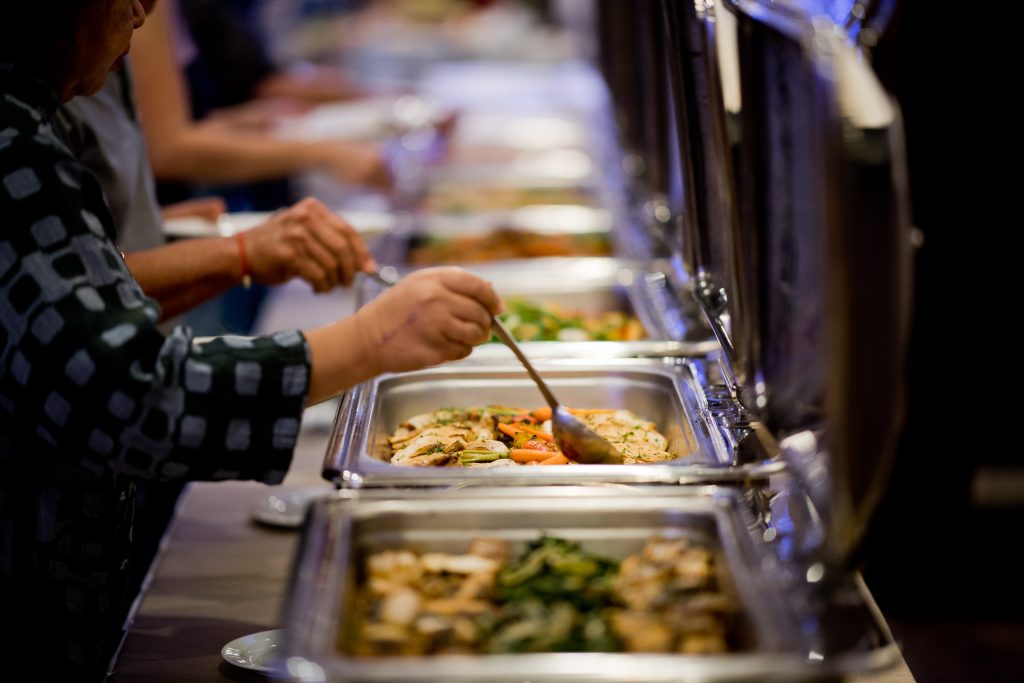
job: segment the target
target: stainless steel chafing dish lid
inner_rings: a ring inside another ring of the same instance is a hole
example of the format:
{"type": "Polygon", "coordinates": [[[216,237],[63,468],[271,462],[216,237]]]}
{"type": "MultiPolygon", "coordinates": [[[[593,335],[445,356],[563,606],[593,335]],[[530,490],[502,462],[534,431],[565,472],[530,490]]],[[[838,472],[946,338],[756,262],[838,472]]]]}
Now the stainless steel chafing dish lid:
{"type": "MultiPolygon", "coordinates": [[[[718,240],[729,246],[725,271],[711,274],[725,285],[729,328],[721,339],[738,400],[754,415],[760,435],[777,443],[797,480],[814,503],[826,527],[820,552],[827,564],[844,564],[857,545],[887,479],[903,412],[902,378],[909,313],[910,236],[899,112],[847,36],[826,17],[809,16],[794,3],[736,0],[698,11],[692,3],[678,2],[679,33],[690,37],[692,49],[702,50],[708,73],[739,80],[738,99],[734,82],[706,88],[703,94],[720,99],[713,111],[735,117],[737,138],[715,148],[736,160],[734,176],[703,176],[723,190],[725,220],[716,225],[710,212],[700,226],[703,234],[718,231],[718,240]],[[710,47],[731,42],[709,37],[731,26],[738,67],[732,68],[710,47]],[[730,108],[723,105],[726,92],[733,92],[730,108]],[[726,21],[717,20],[712,12],[728,13],[726,21]]],[[[715,130],[727,130],[728,119],[715,122],[715,130]]]]}
{"type": "MultiPolygon", "coordinates": [[[[545,259],[512,261],[467,265],[466,269],[491,282],[502,297],[519,296],[535,301],[551,301],[571,310],[600,311],[618,309],[623,303],[638,318],[651,340],[671,340],[691,342],[694,353],[705,354],[717,347],[696,310],[689,311],[682,308],[664,273],[657,269],[624,259],[586,257],[558,259],[557,265],[545,259]]],[[[381,293],[385,287],[373,278],[360,277],[356,284],[356,306],[361,307],[381,293]]]]}
{"type": "Polygon", "coordinates": [[[639,681],[793,681],[830,679],[845,672],[874,670],[892,664],[899,652],[889,639],[881,648],[856,648],[823,659],[811,649],[801,627],[802,610],[794,601],[783,598],[785,577],[757,539],[762,531],[736,491],[709,487],[638,487],[605,485],[597,487],[470,488],[452,491],[344,491],[313,503],[296,561],[285,611],[285,638],[281,667],[293,680],[305,682],[366,681],[510,681],[639,681]],[[499,655],[417,658],[356,658],[338,650],[337,643],[348,618],[356,579],[354,572],[361,552],[382,548],[410,547],[422,550],[456,551],[475,536],[495,536],[515,542],[525,542],[546,533],[581,542],[600,553],[616,557],[639,547],[646,539],[664,533],[696,534],[719,552],[732,578],[728,583],[742,606],[748,646],[740,652],[709,656],[591,653],[499,655]],[[621,521],[608,526],[609,516],[621,521]]]}
{"type": "MultiPolygon", "coordinates": [[[[645,359],[600,357],[572,358],[555,353],[550,358],[539,360],[536,366],[564,402],[584,407],[625,407],[656,423],[669,442],[669,449],[690,451],[689,455],[668,462],[630,465],[579,465],[559,467],[505,467],[493,468],[415,467],[393,465],[384,460],[388,449],[386,438],[404,419],[448,405],[463,407],[493,403],[528,406],[541,405],[541,396],[516,359],[485,359],[475,357],[486,349],[477,349],[467,360],[417,372],[381,376],[354,388],[343,398],[325,459],[323,475],[344,489],[372,486],[420,486],[548,484],[574,484],[584,482],[667,483],[745,480],[769,475],[782,469],[781,460],[768,459],[736,465],[708,406],[689,360],[676,358],[645,359]]],[[[549,342],[532,346],[558,347],[561,342],[549,342]]]]}

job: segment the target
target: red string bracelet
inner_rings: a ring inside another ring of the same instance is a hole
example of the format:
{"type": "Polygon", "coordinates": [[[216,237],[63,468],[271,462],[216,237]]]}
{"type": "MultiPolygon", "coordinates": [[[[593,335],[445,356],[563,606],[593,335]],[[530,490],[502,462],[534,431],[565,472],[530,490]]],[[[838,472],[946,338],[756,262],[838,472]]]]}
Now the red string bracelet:
{"type": "Polygon", "coordinates": [[[238,247],[241,272],[241,282],[245,289],[250,289],[252,284],[252,278],[247,257],[244,237],[242,232],[234,234],[238,247]]]}

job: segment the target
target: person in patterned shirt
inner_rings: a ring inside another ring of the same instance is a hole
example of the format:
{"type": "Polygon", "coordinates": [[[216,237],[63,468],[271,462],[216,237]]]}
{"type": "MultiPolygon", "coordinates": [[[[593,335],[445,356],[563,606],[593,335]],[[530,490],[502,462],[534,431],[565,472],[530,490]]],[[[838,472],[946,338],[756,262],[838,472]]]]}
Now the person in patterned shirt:
{"type": "Polygon", "coordinates": [[[207,480],[242,479],[279,483],[289,466],[303,408],[382,372],[399,372],[462,357],[487,337],[491,318],[501,303],[489,284],[457,268],[416,272],[354,315],[320,328],[257,338],[224,337],[200,342],[183,326],[164,336],[156,326],[160,307],[144,295],[116,248],[114,227],[97,181],[77,162],[54,131],[53,118],[58,103],[99,90],[107,73],[128,51],[132,33],[146,16],[138,0],[51,0],[47,2],[7,2],[0,4],[0,607],[0,668],[6,681],[101,681],[128,608],[125,582],[133,519],[134,478],[207,480]]]}

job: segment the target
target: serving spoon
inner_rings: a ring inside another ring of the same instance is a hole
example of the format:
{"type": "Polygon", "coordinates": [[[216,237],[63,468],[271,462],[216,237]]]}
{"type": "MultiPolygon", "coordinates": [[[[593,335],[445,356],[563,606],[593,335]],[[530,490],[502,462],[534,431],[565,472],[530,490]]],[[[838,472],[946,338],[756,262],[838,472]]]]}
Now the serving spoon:
{"type": "MultiPolygon", "coordinates": [[[[522,351],[518,343],[497,316],[492,316],[491,327],[500,340],[507,345],[522,364],[552,410],[551,422],[554,440],[562,452],[570,459],[583,464],[622,464],[623,456],[612,444],[589,428],[560,404],[548,386],[522,351]]],[[[397,270],[391,267],[387,267],[367,274],[388,288],[397,281],[397,270]]]]}

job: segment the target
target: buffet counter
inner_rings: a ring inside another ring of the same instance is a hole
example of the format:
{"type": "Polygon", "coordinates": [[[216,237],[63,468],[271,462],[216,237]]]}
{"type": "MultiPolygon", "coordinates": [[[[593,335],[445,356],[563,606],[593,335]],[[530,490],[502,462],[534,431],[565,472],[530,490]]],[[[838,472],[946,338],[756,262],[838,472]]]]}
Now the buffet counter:
{"type": "MultiPolygon", "coordinates": [[[[277,529],[252,522],[251,511],[275,489],[256,483],[221,482],[191,484],[184,494],[111,678],[111,683],[203,683],[268,680],[261,674],[239,668],[222,660],[220,649],[235,638],[278,627],[292,561],[300,537],[297,531],[277,529]]],[[[334,411],[319,405],[307,413],[291,470],[280,491],[325,485],[320,476],[320,468],[329,437],[329,421],[334,411]]],[[[879,674],[850,678],[859,683],[911,683],[914,678],[902,659],[898,666],[879,674]]]]}

